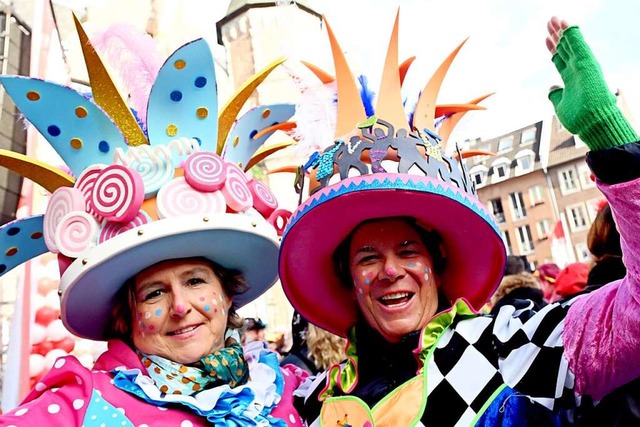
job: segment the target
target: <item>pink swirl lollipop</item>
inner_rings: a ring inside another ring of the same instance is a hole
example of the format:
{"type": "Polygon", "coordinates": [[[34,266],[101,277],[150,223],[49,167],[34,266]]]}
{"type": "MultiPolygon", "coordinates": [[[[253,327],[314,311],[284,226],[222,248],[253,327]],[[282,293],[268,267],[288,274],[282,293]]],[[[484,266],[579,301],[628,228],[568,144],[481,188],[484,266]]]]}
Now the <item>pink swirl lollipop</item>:
{"type": "Polygon", "coordinates": [[[212,192],[201,192],[196,190],[188,184],[184,177],[179,177],[174,179],[159,190],[156,201],[156,205],[158,217],[163,219],[166,218],[187,215],[206,215],[222,213],[226,213],[226,205],[224,196],[220,191],[212,192]]]}
{"type": "Polygon", "coordinates": [[[186,180],[191,186],[197,190],[205,192],[212,192],[221,189],[225,182],[226,176],[226,168],[225,161],[218,155],[212,152],[196,152],[188,157],[184,164],[184,176],[186,180]]]}
{"type": "Polygon", "coordinates": [[[97,164],[88,167],[82,172],[74,184],[74,188],[78,189],[83,193],[85,200],[85,211],[93,215],[99,222],[103,218],[96,212],[91,203],[92,194],[96,179],[100,173],[107,165],[97,164]]]}
{"type": "Polygon", "coordinates": [[[252,207],[253,205],[253,197],[249,188],[247,185],[247,179],[243,171],[235,164],[230,162],[226,162],[226,178],[224,186],[221,189],[227,204],[231,209],[237,212],[243,212],[252,207]]]}
{"type": "Polygon", "coordinates": [[[138,213],[144,200],[144,183],[142,178],[138,172],[122,165],[111,165],[102,170],[96,179],[91,198],[91,202],[94,209],[101,215],[110,221],[126,223],[134,219],[138,213]]]}
{"type": "Polygon", "coordinates": [[[292,214],[291,212],[285,209],[277,209],[270,215],[267,221],[274,227],[278,235],[278,236],[282,236],[285,230],[290,218],[292,214]]]}
{"type": "Polygon", "coordinates": [[[55,242],[61,253],[66,256],[73,258],[77,258],[85,251],[96,244],[96,239],[99,228],[99,224],[93,216],[83,211],[77,212],[70,212],[63,217],[57,227],[55,233],[55,242]]]}
{"type": "Polygon", "coordinates": [[[275,196],[269,187],[261,181],[252,178],[247,184],[253,196],[253,207],[267,219],[271,213],[276,210],[278,206],[278,202],[275,196]]]}
{"type": "Polygon", "coordinates": [[[63,217],[70,212],[85,210],[85,199],[82,192],[76,188],[62,187],[55,190],[50,199],[47,206],[44,217],[44,221],[43,236],[47,247],[51,252],[56,253],[60,252],[55,242],[55,232],[58,225],[63,217]]]}
{"type": "Polygon", "coordinates": [[[98,238],[98,243],[102,243],[122,233],[148,223],[152,222],[151,217],[144,211],[140,210],[135,218],[131,222],[125,223],[108,221],[103,225],[98,238]]]}

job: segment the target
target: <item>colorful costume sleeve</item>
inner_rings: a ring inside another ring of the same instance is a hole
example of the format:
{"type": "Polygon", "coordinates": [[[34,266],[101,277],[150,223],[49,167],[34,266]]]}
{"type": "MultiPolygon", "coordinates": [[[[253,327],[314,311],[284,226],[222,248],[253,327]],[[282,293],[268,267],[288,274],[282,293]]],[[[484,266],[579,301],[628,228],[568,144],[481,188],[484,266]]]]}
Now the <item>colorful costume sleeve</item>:
{"type": "Polygon", "coordinates": [[[90,401],[92,394],[92,378],[90,372],[80,364],[75,357],[65,357],[57,360],[50,371],[35,387],[20,406],[0,417],[0,426],[29,426],[40,427],[48,425],[63,425],[68,426],[83,425],[87,409],[90,405],[90,401]]]}
{"type": "Polygon", "coordinates": [[[636,217],[640,209],[640,179],[614,185],[609,185],[599,182],[598,186],[608,199],[621,237],[624,264],[627,268],[627,276],[620,281],[615,282],[577,300],[567,315],[564,336],[566,354],[576,375],[576,391],[580,394],[589,394],[598,400],[614,389],[635,378],[640,377],[640,365],[637,361],[637,354],[640,347],[640,291],[639,287],[640,273],[640,228],[636,217]]]}

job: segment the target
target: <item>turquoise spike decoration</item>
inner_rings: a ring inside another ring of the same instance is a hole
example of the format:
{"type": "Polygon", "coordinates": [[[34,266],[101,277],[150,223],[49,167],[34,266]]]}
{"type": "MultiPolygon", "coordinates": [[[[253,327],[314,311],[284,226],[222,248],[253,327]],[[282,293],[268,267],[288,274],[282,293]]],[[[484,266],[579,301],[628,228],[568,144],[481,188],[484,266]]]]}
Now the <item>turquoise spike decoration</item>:
{"type": "Polygon", "coordinates": [[[147,128],[150,145],[165,145],[177,138],[196,138],[200,143],[200,150],[216,151],[218,124],[218,110],[216,80],[213,57],[206,41],[198,39],[183,46],[174,52],[162,66],[152,87],[148,105],[147,128]]]}
{"type": "Polygon", "coordinates": [[[0,260],[0,275],[29,260],[49,251],[45,244],[43,233],[43,215],[39,215],[13,221],[0,227],[0,249],[2,253],[0,260]]]}
{"type": "Polygon", "coordinates": [[[227,160],[239,164],[246,165],[254,154],[274,132],[272,131],[262,134],[257,138],[254,137],[262,130],[274,125],[286,122],[292,117],[295,112],[295,105],[291,104],[271,104],[257,107],[249,111],[237,120],[227,139],[223,156],[227,160]]]}
{"type": "Polygon", "coordinates": [[[0,76],[0,81],[22,113],[48,141],[68,166],[76,177],[88,166],[99,163],[111,164],[116,148],[129,148],[119,129],[103,110],[84,96],[68,87],[37,79],[17,76],[0,76]]]}

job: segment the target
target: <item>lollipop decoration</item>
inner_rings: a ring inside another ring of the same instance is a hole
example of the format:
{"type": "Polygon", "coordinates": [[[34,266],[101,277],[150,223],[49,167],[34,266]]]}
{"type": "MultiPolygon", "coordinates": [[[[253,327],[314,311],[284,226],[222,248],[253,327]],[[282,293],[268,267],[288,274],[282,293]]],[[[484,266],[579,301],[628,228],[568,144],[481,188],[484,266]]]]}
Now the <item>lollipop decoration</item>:
{"type": "Polygon", "coordinates": [[[98,231],[99,225],[93,216],[85,212],[76,211],[66,214],[61,220],[55,231],[55,245],[63,255],[74,258],[79,256],[82,252],[95,245],[98,231]]]}
{"type": "Polygon", "coordinates": [[[252,207],[253,205],[253,196],[247,184],[247,179],[244,172],[234,163],[226,162],[226,179],[224,185],[221,190],[228,206],[233,210],[237,212],[243,212],[252,207]]]}
{"type": "Polygon", "coordinates": [[[184,175],[186,180],[194,189],[205,192],[212,192],[221,189],[225,182],[227,175],[225,162],[223,158],[212,152],[199,152],[189,156],[184,165],[184,175]]]}
{"type": "Polygon", "coordinates": [[[253,179],[247,183],[253,197],[253,207],[266,218],[270,216],[272,212],[276,210],[278,206],[278,202],[275,196],[268,186],[259,180],[253,179]]]}
{"type": "Polygon", "coordinates": [[[91,201],[94,186],[97,178],[100,173],[107,165],[97,164],[89,167],[82,172],[75,183],[74,187],[82,192],[85,200],[85,211],[91,214],[99,221],[103,218],[100,215],[92,206],[91,201]]]}
{"type": "Polygon", "coordinates": [[[118,165],[111,165],[100,172],[96,179],[91,198],[92,207],[101,215],[111,221],[121,222],[125,223],[131,221],[138,213],[144,199],[144,183],[142,178],[138,172],[124,166],[118,165]]]}
{"type": "Polygon", "coordinates": [[[144,211],[139,211],[136,217],[131,221],[127,223],[109,221],[105,223],[100,231],[98,239],[99,244],[104,242],[118,235],[127,231],[151,222],[152,220],[150,216],[144,211]]]}
{"type": "Polygon", "coordinates": [[[51,252],[58,253],[59,251],[55,239],[56,230],[64,216],[69,213],[75,211],[84,211],[85,207],[85,199],[82,191],[76,188],[61,187],[56,190],[51,197],[47,206],[44,218],[44,239],[47,246],[51,252]]]}
{"type": "Polygon", "coordinates": [[[173,180],[162,188],[158,193],[157,200],[157,213],[160,218],[167,218],[188,215],[206,215],[217,214],[226,212],[226,206],[224,197],[221,192],[201,192],[195,189],[188,183],[184,177],[178,177],[173,180]]]}

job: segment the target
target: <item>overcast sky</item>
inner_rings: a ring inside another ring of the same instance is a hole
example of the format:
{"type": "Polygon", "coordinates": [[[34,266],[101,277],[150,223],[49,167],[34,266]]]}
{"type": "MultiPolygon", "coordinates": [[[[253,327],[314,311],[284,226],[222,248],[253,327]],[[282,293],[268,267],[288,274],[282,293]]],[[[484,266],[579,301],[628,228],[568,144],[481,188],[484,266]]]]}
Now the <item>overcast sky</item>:
{"type": "MultiPolygon", "coordinates": [[[[405,81],[406,95],[415,97],[444,58],[465,38],[470,37],[454,62],[440,92],[438,103],[461,103],[490,92],[497,93],[482,103],[488,111],[469,113],[459,124],[451,139],[459,141],[468,138],[492,138],[549,117],[553,112],[547,97],[548,87],[561,83],[544,43],[547,21],[554,14],[580,26],[601,63],[611,90],[622,89],[631,111],[636,128],[640,130],[640,0],[361,0],[306,0],[315,10],[326,16],[338,38],[355,74],[368,74],[373,90],[379,86],[379,77],[396,11],[400,6],[400,61],[412,55],[418,56],[405,81]]],[[[215,22],[225,16],[230,0],[180,0],[181,15],[201,29],[201,35],[215,43],[215,22]]],[[[55,0],[61,3],[101,3],[109,0],[55,0]]]]}
{"type": "MultiPolygon", "coordinates": [[[[460,122],[453,139],[494,137],[550,116],[552,109],[546,97],[549,86],[560,83],[545,46],[546,22],[554,14],[579,25],[600,61],[611,89],[621,88],[635,116],[640,119],[640,24],[640,2],[635,0],[424,0],[308,0],[312,6],[327,17],[349,59],[354,73],[366,73],[374,80],[378,79],[397,7],[400,6],[400,60],[413,55],[418,56],[404,84],[415,94],[421,89],[433,71],[453,48],[468,36],[468,41],[453,64],[440,92],[439,103],[465,102],[487,92],[497,92],[494,96],[483,102],[488,111],[471,113],[460,122]]],[[[223,17],[229,2],[215,0],[218,17],[223,17]]],[[[378,88],[378,80],[372,86],[378,88]]]]}

